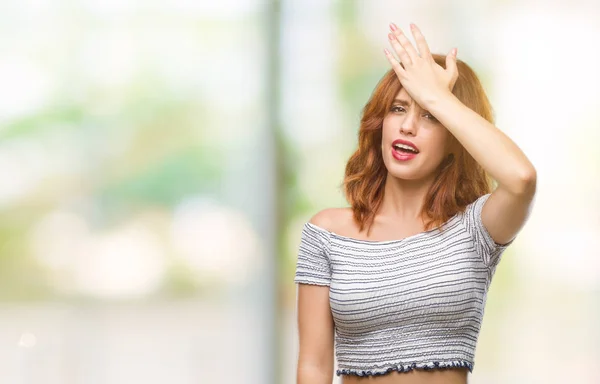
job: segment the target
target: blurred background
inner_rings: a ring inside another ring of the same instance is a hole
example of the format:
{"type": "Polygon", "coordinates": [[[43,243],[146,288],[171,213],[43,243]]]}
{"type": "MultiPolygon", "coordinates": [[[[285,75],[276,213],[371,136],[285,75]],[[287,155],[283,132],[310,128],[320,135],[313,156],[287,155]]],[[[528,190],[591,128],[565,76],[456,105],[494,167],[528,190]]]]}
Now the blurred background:
{"type": "Polygon", "coordinates": [[[531,0],[444,1],[258,0],[0,0],[0,374],[1,384],[225,383],[294,384],[297,347],[294,272],[302,224],[321,208],[346,205],[340,188],[346,160],[355,149],[360,112],[376,84],[389,67],[382,50],[386,46],[389,21],[407,30],[410,21],[419,25],[434,52],[445,53],[458,46],[458,57],[470,64],[480,76],[495,109],[497,124],[527,153],[539,171],[538,195],[529,223],[503,257],[492,282],[470,383],[600,383],[600,152],[596,149],[600,138],[600,3],[582,0],[542,2],[531,0]]]}

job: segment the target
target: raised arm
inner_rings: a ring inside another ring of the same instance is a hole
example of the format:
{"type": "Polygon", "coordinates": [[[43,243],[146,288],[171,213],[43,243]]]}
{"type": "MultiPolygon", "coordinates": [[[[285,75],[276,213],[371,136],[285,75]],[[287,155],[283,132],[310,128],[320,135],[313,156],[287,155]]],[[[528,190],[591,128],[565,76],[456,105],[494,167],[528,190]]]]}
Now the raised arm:
{"type": "Polygon", "coordinates": [[[523,226],[529,214],[536,189],[536,170],[518,146],[507,136],[492,124],[460,102],[453,94],[449,94],[435,101],[428,106],[428,110],[445,125],[471,155],[496,181],[498,185],[484,205],[481,212],[482,223],[496,243],[503,244],[512,240],[523,226]]]}
{"type": "Polygon", "coordinates": [[[503,244],[512,240],[523,226],[529,214],[536,189],[536,170],[527,157],[511,139],[491,123],[462,103],[451,92],[458,76],[456,61],[456,48],[446,57],[446,69],[434,62],[424,37],[416,26],[410,25],[419,52],[396,25],[391,25],[390,42],[400,59],[402,65],[386,50],[386,55],[404,88],[421,107],[427,110],[446,127],[469,153],[499,185],[487,200],[481,211],[481,218],[483,224],[495,242],[503,244]]]}

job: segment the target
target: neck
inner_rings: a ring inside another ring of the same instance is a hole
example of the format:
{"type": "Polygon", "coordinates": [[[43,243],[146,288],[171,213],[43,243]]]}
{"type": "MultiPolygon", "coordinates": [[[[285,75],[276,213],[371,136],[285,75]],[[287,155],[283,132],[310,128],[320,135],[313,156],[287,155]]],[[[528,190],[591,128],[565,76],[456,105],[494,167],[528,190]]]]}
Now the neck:
{"type": "Polygon", "coordinates": [[[396,220],[421,220],[421,212],[427,192],[434,180],[434,177],[417,180],[406,180],[396,178],[388,174],[384,187],[384,196],[378,215],[396,220]]]}

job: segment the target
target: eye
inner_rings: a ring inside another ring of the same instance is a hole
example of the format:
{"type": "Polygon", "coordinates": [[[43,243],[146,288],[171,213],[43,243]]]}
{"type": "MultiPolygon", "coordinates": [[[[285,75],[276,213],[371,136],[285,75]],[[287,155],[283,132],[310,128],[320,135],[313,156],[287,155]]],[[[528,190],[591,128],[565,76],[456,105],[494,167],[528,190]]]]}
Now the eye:
{"type": "Polygon", "coordinates": [[[395,105],[397,106],[392,106],[391,111],[394,112],[405,112],[405,111],[404,107],[400,106],[395,105]]]}
{"type": "Polygon", "coordinates": [[[426,113],[424,116],[428,119],[434,122],[438,122],[438,121],[434,116],[429,113],[426,113]]]}

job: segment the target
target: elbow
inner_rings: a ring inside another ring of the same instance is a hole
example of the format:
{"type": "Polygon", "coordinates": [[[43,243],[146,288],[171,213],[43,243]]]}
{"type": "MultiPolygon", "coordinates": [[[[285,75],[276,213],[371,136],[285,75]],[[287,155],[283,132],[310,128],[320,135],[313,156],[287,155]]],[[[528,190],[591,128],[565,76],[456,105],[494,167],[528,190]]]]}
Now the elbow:
{"type": "Polygon", "coordinates": [[[297,369],[297,376],[296,378],[297,384],[330,384],[333,378],[333,366],[324,367],[322,366],[315,366],[311,364],[303,364],[299,363],[297,369]]]}
{"type": "Polygon", "coordinates": [[[298,360],[297,361],[297,372],[298,384],[302,384],[325,383],[330,384],[333,378],[334,368],[334,364],[333,351],[327,350],[324,354],[317,353],[308,355],[300,351],[298,360]]]}
{"type": "Polygon", "coordinates": [[[530,166],[517,172],[516,173],[517,177],[514,183],[513,192],[517,195],[533,196],[535,194],[537,181],[537,170],[532,166],[530,166]]]}

